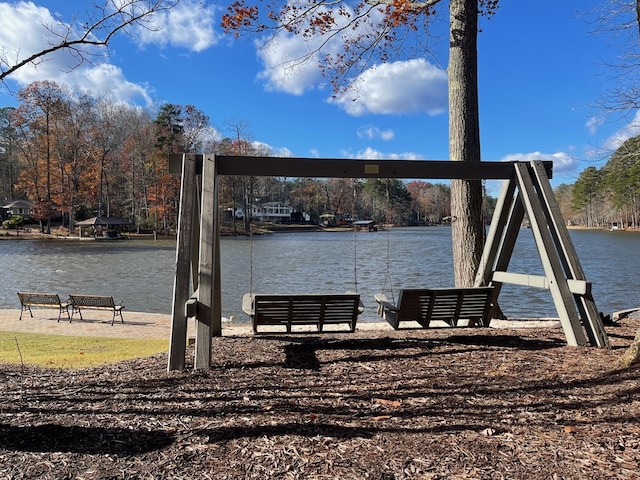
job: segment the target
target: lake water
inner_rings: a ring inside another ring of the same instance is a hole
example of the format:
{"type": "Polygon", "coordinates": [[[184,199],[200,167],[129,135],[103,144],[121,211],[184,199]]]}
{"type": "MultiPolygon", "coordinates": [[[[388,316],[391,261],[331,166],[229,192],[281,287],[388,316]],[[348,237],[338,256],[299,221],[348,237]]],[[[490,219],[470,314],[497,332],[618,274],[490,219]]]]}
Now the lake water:
{"type": "MultiPolygon", "coordinates": [[[[374,294],[383,291],[388,295],[396,295],[401,288],[448,287],[453,285],[450,229],[446,227],[400,228],[371,233],[331,232],[282,233],[252,237],[223,237],[221,243],[223,315],[241,321],[249,321],[240,308],[243,293],[298,293],[358,291],[366,308],[363,319],[376,320],[374,294]]],[[[109,295],[124,303],[127,310],[169,314],[171,310],[175,256],[175,241],[132,240],[110,242],[63,240],[0,240],[0,308],[19,308],[17,291],[54,292],[65,298],[71,293],[109,295]]],[[[593,283],[594,298],[598,309],[607,313],[640,305],[640,233],[572,230],[571,235],[588,280],[593,283]]],[[[511,318],[557,317],[549,291],[504,285],[499,300],[503,311],[511,318]]],[[[530,230],[522,230],[508,271],[541,275],[542,269],[530,230]]]]}

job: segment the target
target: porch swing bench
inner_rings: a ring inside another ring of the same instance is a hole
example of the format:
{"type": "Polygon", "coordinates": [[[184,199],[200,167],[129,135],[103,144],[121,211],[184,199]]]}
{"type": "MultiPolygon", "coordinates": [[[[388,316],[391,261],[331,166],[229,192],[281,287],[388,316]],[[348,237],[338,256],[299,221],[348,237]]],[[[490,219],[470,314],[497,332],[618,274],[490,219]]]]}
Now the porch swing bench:
{"type": "MultiPolygon", "coordinates": [[[[258,327],[284,327],[287,333],[293,333],[293,327],[315,326],[318,332],[324,332],[327,325],[345,325],[352,334],[355,330],[358,316],[364,309],[358,293],[331,294],[258,294],[246,293],[243,298],[243,311],[251,317],[254,333],[282,333],[282,328],[276,330],[258,331],[258,327]]],[[[308,334],[308,329],[297,330],[308,334]]],[[[337,331],[331,328],[331,332],[337,331]]]]}
{"type": "Polygon", "coordinates": [[[378,315],[385,320],[395,329],[400,329],[400,322],[417,322],[423,329],[431,326],[468,327],[488,327],[491,318],[494,287],[470,287],[468,288],[409,289],[401,289],[396,306],[389,301],[384,293],[375,294],[375,299],[378,304],[378,315]],[[431,322],[437,322],[433,326],[431,322]]]}

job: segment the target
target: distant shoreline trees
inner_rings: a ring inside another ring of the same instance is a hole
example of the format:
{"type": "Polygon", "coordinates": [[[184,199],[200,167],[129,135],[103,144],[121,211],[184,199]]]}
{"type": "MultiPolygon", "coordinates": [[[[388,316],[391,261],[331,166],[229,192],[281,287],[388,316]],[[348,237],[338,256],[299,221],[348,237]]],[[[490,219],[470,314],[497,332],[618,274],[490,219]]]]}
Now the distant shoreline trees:
{"type": "MultiPolygon", "coordinates": [[[[640,136],[627,139],[612,155],[603,167],[599,169],[591,166],[582,171],[571,190],[572,205],[571,214],[565,218],[576,224],[591,228],[609,228],[614,225],[620,227],[636,229],[640,227],[640,136]]],[[[563,194],[555,193],[559,198],[563,194]]]]}
{"type": "MultiPolygon", "coordinates": [[[[34,203],[33,218],[40,222],[42,233],[50,233],[52,218],[72,231],[77,221],[93,216],[116,216],[131,220],[139,228],[167,232],[176,231],[180,179],[168,173],[168,154],[173,153],[207,153],[270,156],[265,146],[242,138],[243,129],[234,129],[234,137],[220,138],[214,134],[209,118],[194,106],[164,104],[153,118],[149,112],[105,99],[93,98],[50,81],[31,83],[18,93],[19,106],[0,109],[0,198],[29,200],[34,203]]],[[[437,223],[450,214],[450,191],[447,185],[379,179],[312,179],[248,177],[238,178],[222,177],[220,205],[248,211],[253,202],[285,202],[314,222],[325,212],[348,217],[370,218],[384,223],[405,224],[437,223]]]]}
{"type": "MultiPolygon", "coordinates": [[[[136,107],[129,107],[108,99],[96,99],[51,82],[35,82],[19,91],[17,107],[0,108],[0,199],[28,199],[35,204],[34,214],[44,232],[48,232],[52,218],[73,230],[76,221],[93,216],[117,216],[131,220],[140,229],[173,232],[177,226],[179,179],[168,173],[168,153],[208,153],[269,156],[271,152],[263,145],[243,138],[245,128],[232,127],[233,136],[223,138],[211,125],[208,117],[194,105],[164,104],[155,115],[136,107]]],[[[438,223],[451,214],[451,191],[449,185],[417,181],[404,182],[386,179],[309,179],[302,178],[222,177],[220,205],[227,209],[249,211],[253,202],[283,202],[315,222],[325,213],[351,218],[363,218],[399,225],[416,225],[438,223]]],[[[613,224],[628,228],[640,228],[640,136],[626,141],[602,168],[587,167],[573,185],[564,184],[554,189],[564,217],[570,224],[592,228],[608,228],[613,224]]],[[[490,222],[495,200],[484,194],[484,223],[490,222]]]]}

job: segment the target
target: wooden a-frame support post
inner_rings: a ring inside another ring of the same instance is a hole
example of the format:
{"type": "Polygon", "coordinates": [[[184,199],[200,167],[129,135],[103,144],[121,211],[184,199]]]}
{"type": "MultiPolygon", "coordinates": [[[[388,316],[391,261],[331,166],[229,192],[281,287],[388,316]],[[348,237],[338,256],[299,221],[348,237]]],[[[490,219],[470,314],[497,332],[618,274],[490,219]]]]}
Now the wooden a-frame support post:
{"type": "Polygon", "coordinates": [[[200,156],[186,153],[182,159],[182,171],[180,205],[178,220],[178,228],[174,290],[168,371],[185,369],[188,318],[195,318],[195,343],[194,370],[210,369],[212,336],[221,336],[221,298],[220,247],[219,222],[217,205],[218,185],[214,155],[200,156]],[[193,294],[189,294],[189,284],[193,284],[193,294]]]}
{"type": "Polygon", "coordinates": [[[479,270],[476,277],[475,285],[491,285],[497,288],[496,301],[502,284],[507,283],[546,289],[550,290],[568,344],[572,346],[583,346],[588,345],[609,348],[609,341],[591,293],[591,285],[586,279],[542,163],[536,161],[529,163],[514,163],[515,177],[504,182],[487,239],[479,270]],[[506,272],[525,213],[527,215],[544,271],[544,276],[539,276],[506,272]]]}
{"type": "Polygon", "coordinates": [[[462,162],[438,161],[420,161],[269,158],[185,154],[170,157],[170,172],[182,174],[168,371],[185,369],[188,319],[195,318],[195,342],[194,369],[205,370],[211,367],[212,337],[222,335],[220,247],[220,214],[218,208],[218,175],[291,176],[357,178],[496,179],[505,180],[496,208],[476,279],[475,284],[496,286],[496,302],[503,282],[549,289],[552,295],[568,344],[574,346],[588,345],[609,348],[608,338],[591,294],[591,284],[587,282],[549,182],[550,162],[544,162],[483,162],[467,165],[462,162]],[[525,213],[529,219],[544,270],[544,276],[510,273],[507,269],[525,213]]]}

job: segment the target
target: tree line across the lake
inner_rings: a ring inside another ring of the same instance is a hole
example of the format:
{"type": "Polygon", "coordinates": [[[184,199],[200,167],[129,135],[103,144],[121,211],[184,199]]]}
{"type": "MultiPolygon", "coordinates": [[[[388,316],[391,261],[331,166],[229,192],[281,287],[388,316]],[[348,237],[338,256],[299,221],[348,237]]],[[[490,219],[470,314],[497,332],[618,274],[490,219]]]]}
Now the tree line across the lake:
{"type": "MultiPolygon", "coordinates": [[[[179,178],[168,173],[168,154],[173,153],[206,153],[258,156],[273,155],[268,146],[245,138],[246,124],[230,125],[231,136],[222,136],[211,124],[209,117],[193,105],[164,104],[156,114],[106,98],[95,98],[48,81],[33,82],[18,92],[18,106],[0,108],[0,199],[27,199],[33,202],[32,218],[41,224],[42,231],[48,232],[54,219],[73,230],[76,221],[95,216],[117,216],[130,220],[137,228],[171,232],[177,227],[179,178]]],[[[220,206],[231,211],[252,212],[256,205],[275,202],[290,206],[297,214],[295,218],[317,223],[322,215],[327,213],[348,218],[363,218],[400,225],[439,223],[451,214],[450,185],[392,179],[349,179],[220,177],[220,206]]],[[[638,225],[638,195],[640,187],[640,163],[637,158],[639,138],[632,138],[620,147],[602,169],[587,168],[573,185],[564,184],[555,189],[565,219],[577,225],[604,227],[613,223],[634,227],[638,225]]],[[[485,194],[483,212],[488,223],[496,201],[485,194]]]]}

